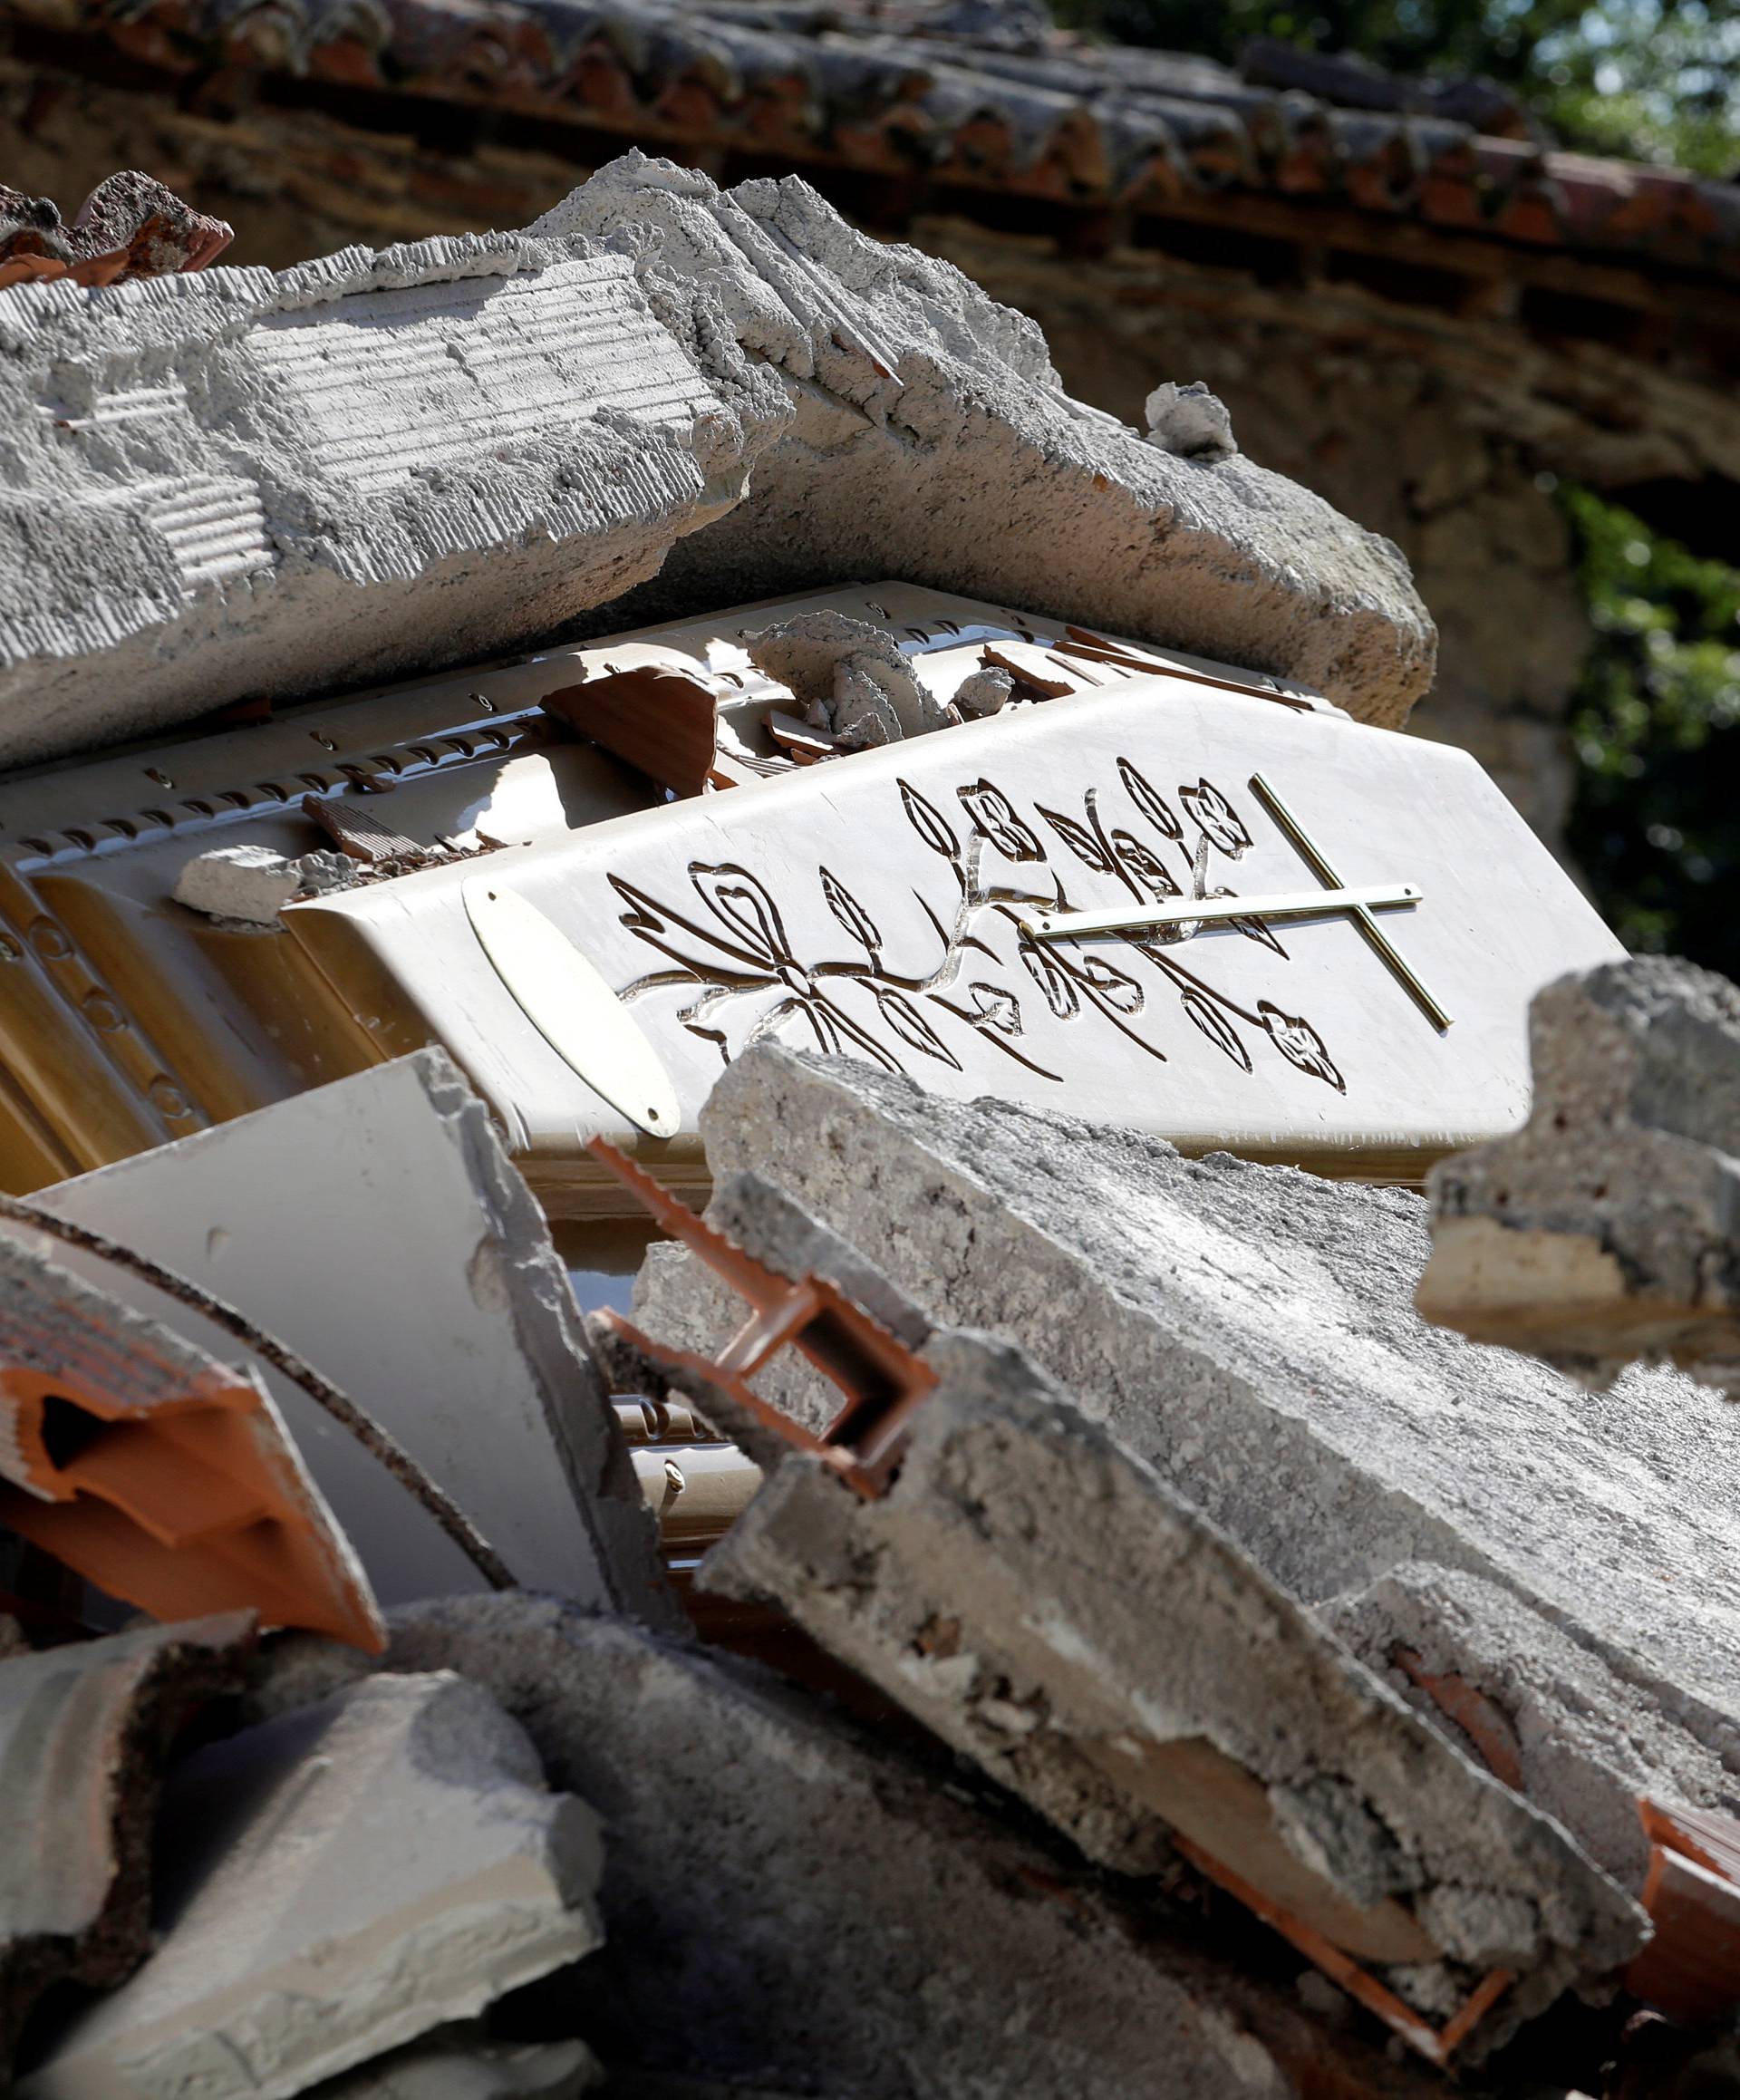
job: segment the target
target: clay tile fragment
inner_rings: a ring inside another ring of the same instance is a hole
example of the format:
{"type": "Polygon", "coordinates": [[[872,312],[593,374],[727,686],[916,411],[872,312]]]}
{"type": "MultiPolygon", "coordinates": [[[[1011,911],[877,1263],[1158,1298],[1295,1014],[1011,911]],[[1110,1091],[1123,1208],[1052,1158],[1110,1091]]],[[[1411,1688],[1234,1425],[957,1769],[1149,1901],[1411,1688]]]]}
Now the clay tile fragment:
{"type": "Polygon", "coordinates": [[[267,1623],[320,1631],[374,1650],[385,1638],[365,1578],[304,1467],[269,1398],[252,1373],[225,1368],[172,1332],[12,1240],[0,1240],[0,1524],[61,1560],[106,1592],[164,1619],[250,1607],[267,1623]]]}
{"type": "Polygon", "coordinates": [[[161,1764],[183,1722],[204,1699],[241,1689],[243,1655],[252,1646],[255,1621],[249,1613],[228,1613],[13,1656],[0,1665],[0,1793],[5,1810],[0,1838],[0,2082],[30,2007],[50,1985],[63,1980],[100,1988],[121,1981],[150,1950],[150,1850],[161,1764]]]}
{"type": "Polygon", "coordinates": [[[71,229],[74,276],[83,282],[99,283],[199,271],[215,260],[235,237],[229,224],[195,210],[160,183],[139,170],[123,170],[109,177],[92,192],[79,210],[71,229]]]}

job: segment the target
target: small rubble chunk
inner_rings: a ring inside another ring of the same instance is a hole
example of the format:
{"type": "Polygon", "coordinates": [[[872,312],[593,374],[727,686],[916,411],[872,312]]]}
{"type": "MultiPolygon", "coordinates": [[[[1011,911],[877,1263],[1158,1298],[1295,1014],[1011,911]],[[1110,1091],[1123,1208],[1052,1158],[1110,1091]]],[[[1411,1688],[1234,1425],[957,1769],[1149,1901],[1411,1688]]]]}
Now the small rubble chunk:
{"type": "Polygon", "coordinates": [[[182,868],[173,893],[175,901],[216,920],[276,926],[281,908],[301,893],[324,894],[343,886],[353,877],[354,867],[343,856],[322,849],[294,859],[259,845],[238,844],[198,855],[182,868]]]}
{"type": "Polygon", "coordinates": [[[1013,694],[1015,680],[1008,670],[988,665],[972,673],[956,687],[952,696],[952,704],[966,719],[982,719],[1000,712],[1013,694]]]}
{"type": "Polygon", "coordinates": [[[477,2022],[442,2030],[312,2089],[306,2100],[575,2100],[599,2084],[603,2073],[585,2044],[575,2040],[519,2046],[489,2042],[477,2022]]]}
{"type": "Polygon", "coordinates": [[[363,1571],[300,1458],[274,1403],[253,1372],[227,1369],[158,1319],[145,1315],[14,1239],[0,1235],[0,1523],[107,1592],[163,1619],[252,1608],[266,1624],[321,1631],[373,1650],[383,1633],[363,1571]]]}
{"type": "MultiPolygon", "coordinates": [[[[580,1316],[540,1209],[508,1157],[488,1113],[440,1050],[426,1050],[55,1186],[38,1199],[44,1207],[137,1248],[210,1289],[310,1360],[391,1434],[462,1507],[520,1582],[675,1625],[681,1621],[658,1571],[656,1533],[587,1349],[580,1316]]],[[[399,1484],[294,1387],[267,1372],[293,1433],[387,1602],[478,1587],[479,1573],[399,1484]]]]}
{"type": "Polygon", "coordinates": [[[594,1899],[603,1859],[597,1818],[582,1800],[549,1794],[527,1737],[478,1685],[439,1674],[379,1677],[193,1753],[170,1777],[160,1829],[160,1945],[125,1985],[75,2016],[16,2085],[18,2100],[155,2100],[198,2092],[200,2100],[279,2100],[401,2045],[594,1950],[602,1939],[594,1899]]]}
{"type": "Polygon", "coordinates": [[[1174,456],[1210,465],[1233,457],[1239,450],[1226,407],[1202,381],[1182,383],[1167,381],[1149,393],[1145,407],[1147,441],[1174,456]]]}
{"type": "Polygon", "coordinates": [[[755,667],[787,687],[806,708],[809,724],[857,746],[889,742],[946,725],[945,707],[921,684],[894,638],[880,627],[829,609],[796,615],[788,621],[744,635],[744,647],[755,667]]]}
{"type": "Polygon", "coordinates": [[[912,2095],[1020,2094],[1024,2100],[1125,2100],[1153,2090],[1154,2065],[1165,2061],[1174,2100],[1275,2100],[1302,2089],[1422,2100],[1438,2088],[1429,2074],[1395,2066],[1358,2037],[1329,2036],[1279,1989],[1247,1979],[1156,1915],[1136,1940],[1090,1879],[937,1784],[938,1776],[757,1668],[540,1597],[446,1599],[397,1612],[389,1669],[456,1669],[483,1684],[526,1726],[555,1785],[581,1793],[602,1815],[609,1834],[600,1900],[608,1940],[575,1981],[585,1992],[583,2028],[621,2091],[633,2095],[638,2072],[838,2100],[912,2100],[912,2095]]]}
{"type": "Polygon", "coordinates": [[[1433,1246],[1416,1299],[1425,1317],[1478,1340],[1529,1351],[1590,1386],[1606,1388],[1629,1360],[1669,1360],[1732,1397],[1740,1397],[1740,990],[1725,978],[1677,959],[1643,955],[1564,978],[1538,993],[1530,1011],[1534,1098],[1522,1131],[1442,1162],[1429,1176],[1433,1246]]]}
{"type": "Polygon", "coordinates": [[[241,1611],[130,1631],[102,1640],[6,1656],[0,1668],[0,2085],[25,2016],[49,1985],[62,1980],[99,1988],[121,1982],[150,1951],[151,1835],[163,1760],[188,1715],[205,1699],[241,1689],[243,1657],[254,1641],[255,1617],[241,1611]]]}
{"type": "MultiPolygon", "coordinates": [[[[1671,1370],[1632,1370],[1610,1395],[1580,1396],[1544,1366],[1426,1325],[1407,1301],[1426,1253],[1426,1205],[1406,1190],[1365,1188],[1220,1155],[1188,1160],[1162,1140],[993,1100],[952,1101],[861,1063],[759,1043],[737,1058],[717,1084],[700,1125],[714,1176],[754,1168],[866,1253],[934,1321],[984,1329],[1011,1340],[1295,1595],[1311,1603],[1367,1585],[1402,1563],[1424,1561],[1487,1577],[1561,1627],[1738,1772],[1740,1717],[1740,1418],[1723,1400],[1671,1370]]],[[[635,1318],[656,1332],[651,1302],[635,1318]]]]}
{"type": "Polygon", "coordinates": [[[1439,1725],[1498,1769],[1481,1736],[1496,1727],[1514,1766],[1502,1775],[1535,1805],[1561,1823],[1597,1862],[1634,1893],[1643,1887],[1652,1849],[1638,1815],[1640,1797],[1740,1813],[1740,1780],[1709,1747],[1662,1709],[1660,1703],[1497,1583],[1439,1566],[1401,1565],[1363,1591],[1329,1601],[1320,1614],[1357,1654],[1439,1725]]]}
{"type": "Polygon", "coordinates": [[[614,670],[545,695],[541,705],[548,713],[680,796],[699,795],[720,773],[718,697],[712,685],[696,672],[670,664],[639,663],[614,670]]]}

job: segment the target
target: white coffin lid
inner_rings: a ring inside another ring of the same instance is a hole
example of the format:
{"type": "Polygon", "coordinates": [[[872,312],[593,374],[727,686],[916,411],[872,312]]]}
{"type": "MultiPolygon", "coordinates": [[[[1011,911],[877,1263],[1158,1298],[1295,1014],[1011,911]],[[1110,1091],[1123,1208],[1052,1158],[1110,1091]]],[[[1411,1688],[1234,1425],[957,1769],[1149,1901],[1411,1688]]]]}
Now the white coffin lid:
{"type": "Polygon", "coordinates": [[[1474,760],[1458,750],[1158,675],[589,827],[573,835],[290,908],[285,917],[361,1014],[382,1002],[451,1051],[506,1123],[511,1147],[556,1209],[614,1208],[581,1147],[595,1133],[612,1136],[675,1182],[701,1176],[694,1120],[725,1060],[755,1034],[877,1060],[945,1094],[999,1096],[1159,1134],[1194,1152],[1217,1147],[1329,1171],[1412,1179],[1436,1156],[1514,1127],[1529,1105],[1526,1006],[1545,981],[1622,953],[1595,913],[1474,760]],[[1082,911],[1135,902],[1155,862],[1191,895],[1192,851],[1208,835],[1207,893],[1294,894],[1318,880],[1250,785],[1259,772],[1348,884],[1412,883],[1423,901],[1381,916],[1383,931],[1453,1020],[1441,1032],[1346,916],[1277,926],[1279,949],[1226,924],[1141,952],[1123,938],[1035,949],[1015,924],[1018,895],[1082,911]],[[576,1005],[564,1058],[528,1017],[469,922],[463,885],[482,876],[535,906],[623,1001],[676,1095],[683,1136],[652,1140],[587,1082],[586,1013],[576,1005]]]}

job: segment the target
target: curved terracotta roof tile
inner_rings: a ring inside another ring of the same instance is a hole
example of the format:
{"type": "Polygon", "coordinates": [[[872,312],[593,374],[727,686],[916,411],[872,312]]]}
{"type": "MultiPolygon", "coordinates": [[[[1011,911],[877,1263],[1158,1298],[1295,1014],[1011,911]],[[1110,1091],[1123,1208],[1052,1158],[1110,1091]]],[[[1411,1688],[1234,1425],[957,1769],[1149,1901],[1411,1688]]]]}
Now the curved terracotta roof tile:
{"type": "Polygon", "coordinates": [[[234,237],[229,225],[196,211],[162,185],[135,169],[111,175],[88,197],[70,225],[63,222],[53,202],[0,187],[0,287],[69,276],[77,283],[93,285],[202,269],[218,257],[234,237]]]}
{"type": "Polygon", "coordinates": [[[0,0],[0,15],[78,27],[160,69],[275,72],[586,122],[655,145],[672,139],[836,161],[871,170],[915,171],[1083,205],[1117,205],[1242,189],[1313,198],[1510,241],[1740,272],[1740,186],[1556,150],[1535,136],[1527,111],[1491,82],[1401,79],[1359,62],[1258,40],[1237,70],[1188,54],[1101,46],[1049,26],[1036,9],[971,0],[880,0],[882,4],[660,0],[0,0]]]}

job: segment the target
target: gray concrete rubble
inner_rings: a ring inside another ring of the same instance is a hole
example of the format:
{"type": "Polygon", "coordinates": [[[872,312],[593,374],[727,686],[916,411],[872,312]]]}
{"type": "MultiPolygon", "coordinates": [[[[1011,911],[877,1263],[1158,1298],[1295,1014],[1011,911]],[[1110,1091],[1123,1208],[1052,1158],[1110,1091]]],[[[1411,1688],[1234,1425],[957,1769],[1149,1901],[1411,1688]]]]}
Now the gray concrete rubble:
{"type": "Polygon", "coordinates": [[[581,1800],[550,1794],[527,1736],[478,1685],[440,1673],[372,1679],[193,1753],[173,1774],[160,1829],[159,1946],[128,1982],[72,2018],[16,2085],[20,2100],[278,2100],[480,2009],[504,1993],[590,1953],[601,1938],[594,1897],[602,1862],[597,1819],[581,1800]]]}
{"type": "MultiPolygon", "coordinates": [[[[1036,324],[993,303],[951,266],[859,236],[798,178],[719,191],[707,178],[633,152],[611,165],[525,232],[429,239],[373,253],[355,248],[280,273],[228,267],[116,285],[98,302],[69,280],[14,285],[0,341],[0,415],[14,439],[0,471],[0,765],[47,757],[164,725],[264,690],[281,700],[533,644],[628,596],[608,624],[635,624],[662,564],[660,608],[690,611],[796,587],[894,573],[1304,680],[1364,719],[1397,724],[1430,682],[1436,637],[1397,549],[1220,442],[1204,400],[1184,389],[1182,456],[1065,394],[1036,324]]],[[[846,674],[854,721],[871,719],[874,681],[846,674]]]]}
{"type": "MultiPolygon", "coordinates": [[[[94,299],[68,281],[14,287],[0,334],[0,417],[11,436],[0,478],[0,765],[44,757],[176,721],[254,692],[283,699],[526,644],[652,575],[672,543],[736,498],[757,440],[653,315],[626,260],[587,243],[500,234],[434,238],[375,253],[355,248],[282,272],[227,267],[117,285],[94,299]]],[[[737,389],[767,432],[787,413],[778,385],[741,373],[737,389]]]]}
{"type": "Polygon", "coordinates": [[[1740,990],[1725,978],[1677,959],[1643,955],[1567,977],[1541,991],[1530,1010],[1534,1101],[1522,1130],[1441,1163],[1430,1176],[1433,1247],[1416,1300],[1426,1317],[1481,1340],[1531,1351],[1587,1384],[1607,1386],[1629,1360],[1670,1360],[1731,1396],[1740,1396],[1740,990]]]}
{"type": "MultiPolygon", "coordinates": [[[[656,1535],[586,1346],[567,1277],[534,1198],[509,1161],[487,1111],[441,1050],[427,1050],[47,1190],[42,1206],[138,1249],[207,1286],[303,1355],[385,1428],[450,1494],[523,1583],[678,1623],[657,1568],[656,1535]]],[[[478,1587],[483,1578],[402,1486],[291,1382],[266,1374],[301,1451],[386,1602],[478,1587]]]]}
{"type": "MultiPolygon", "coordinates": [[[[1531,1359],[1477,1347],[1420,1321],[1409,1298],[1426,1252],[1426,1204],[1406,1191],[1359,1187],[1219,1156],[1188,1161],[1164,1142],[984,1099],[952,1103],[865,1066],[758,1044],[731,1065],[701,1119],[714,1176],[755,1169],[867,1253],[933,1321],[986,1329],[1013,1341],[1297,1597],[1316,1603],[1420,1560],[1487,1578],[1539,1611],[1735,1771],[1740,1771],[1740,1559],[1735,1550],[1740,1417],[1716,1396],[1671,1370],[1633,1370],[1607,1395],[1585,1395],[1531,1359]]],[[[677,1305],[691,1265],[667,1260],[635,1302],[635,1321],[653,1335],[677,1305]]]]}
{"type": "Polygon", "coordinates": [[[322,850],[292,858],[262,846],[243,844],[215,849],[194,856],[182,869],[173,890],[174,901],[216,920],[276,926],[281,908],[298,895],[340,888],[352,878],[355,866],[340,855],[322,850]]]}
{"type": "Polygon", "coordinates": [[[491,2042],[479,2021],[443,2029],[310,2090],[307,2100],[575,2100],[599,2085],[603,2073],[585,2045],[576,2040],[515,2046],[491,2042]]]}
{"type": "MultiPolygon", "coordinates": [[[[483,1685],[526,1727],[554,1784],[585,1795],[609,1832],[601,1900],[607,1943],[575,1978],[576,2025],[612,2071],[606,2090],[636,2091],[635,2073],[840,2100],[1022,2095],[1025,2100],[1123,2100],[1164,2089],[1168,2100],[1281,2100],[1310,2091],[1417,2100],[1440,2090],[1435,2076],[1325,2027],[1289,1997],[1203,1950],[1201,1931],[1151,1918],[1140,1940],[1085,1876],[962,1798],[959,1787],[755,1667],[540,1598],[450,1599],[397,1612],[388,1669],[455,1669],[483,1685]]],[[[367,1667],[341,1650],[325,1649],[334,1670],[367,1667]]]]}
{"type": "Polygon", "coordinates": [[[1354,1651],[1421,1711],[1569,1829],[1586,1851],[1628,1889],[1642,1889],[1651,1851],[1638,1814],[1640,1798],[1740,1815],[1740,1781],[1705,1744],[1665,1715],[1655,1699],[1498,1584],[1462,1573],[1416,1563],[1397,1568],[1364,1590],[1325,1602],[1320,1614],[1354,1651]]]}
{"type": "Polygon", "coordinates": [[[1214,462],[1230,457],[1240,450],[1232,430],[1230,415],[1223,403],[1201,381],[1184,384],[1168,381],[1150,392],[1144,406],[1147,441],[1182,458],[1214,462]]]}
{"type": "Polygon", "coordinates": [[[1491,2025],[1501,2033],[1552,2001],[1567,1984],[1619,1968],[1648,1937],[1644,1914],[1551,1822],[1446,1743],[1192,1506],[1080,1411],[1016,1349],[971,1333],[938,1331],[923,1352],[939,1382],[915,1414],[887,1492],[865,1499],[810,1453],[789,1453],[699,1572],[702,1587],[777,1604],[821,1643],[1051,1821],[1097,1863],[1133,1875],[1162,1871],[1177,1834],[1370,1969],[1436,2027],[1496,1968],[1514,1974],[1491,2025]]]}
{"type": "Polygon", "coordinates": [[[633,601],[639,619],[826,582],[893,574],[1301,680],[1364,720],[1398,725],[1431,681],[1436,635],[1396,547],[1353,526],[1314,496],[1217,445],[1182,459],[1064,393],[1038,326],[988,297],[951,266],[857,233],[798,178],[746,182],[721,193],[706,175],[633,152],[612,163],[529,229],[540,238],[602,237],[632,255],[644,293],[722,395],[752,373],[778,376],[788,421],[757,462],[745,502],[673,551],[659,584],[633,601]]]}
{"type": "Polygon", "coordinates": [[[744,635],[744,646],[753,665],[788,688],[806,707],[808,724],[849,742],[863,745],[891,741],[943,726],[948,718],[944,707],[919,682],[893,636],[871,624],[826,610],[806,614],[744,635]]]}
{"type": "Polygon", "coordinates": [[[0,2085],[25,2016],[49,1985],[66,1980],[97,1988],[120,1982],[150,1951],[151,1834],[162,1765],[183,1722],[203,1699],[239,1690],[256,1623],[250,1613],[232,1613],[167,1626],[150,1626],[86,1643],[12,1654],[0,1648],[0,2085]]]}

